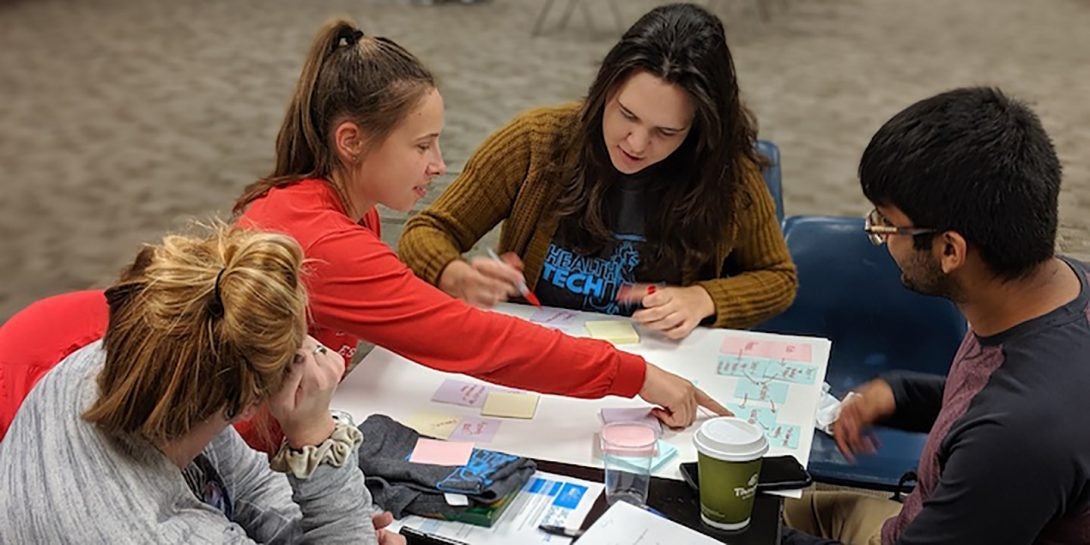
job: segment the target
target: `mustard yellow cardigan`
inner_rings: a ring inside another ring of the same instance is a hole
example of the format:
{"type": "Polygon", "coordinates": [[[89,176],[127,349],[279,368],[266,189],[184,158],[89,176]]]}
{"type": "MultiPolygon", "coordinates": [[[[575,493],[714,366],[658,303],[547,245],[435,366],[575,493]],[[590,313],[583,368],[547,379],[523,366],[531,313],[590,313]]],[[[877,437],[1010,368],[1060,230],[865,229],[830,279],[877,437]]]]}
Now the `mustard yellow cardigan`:
{"type": "MultiPolygon", "coordinates": [[[[552,218],[550,205],[555,201],[560,187],[552,164],[558,150],[563,151],[567,163],[574,164],[576,150],[562,150],[563,145],[570,148],[578,117],[579,102],[527,111],[490,136],[469,160],[461,174],[432,205],[409,220],[399,242],[399,255],[419,277],[437,286],[442,271],[502,220],[500,252],[513,251],[523,259],[527,284],[532,291],[539,278],[549,244],[554,237],[558,222],[552,218]]],[[[714,326],[740,328],[753,326],[785,310],[793,301],[797,286],[796,270],[788,252],[774,210],[774,203],[755,164],[743,179],[734,221],[722,234],[716,253],[716,277],[698,279],[683,271],[683,285],[699,284],[710,294],[716,309],[714,326]]]]}

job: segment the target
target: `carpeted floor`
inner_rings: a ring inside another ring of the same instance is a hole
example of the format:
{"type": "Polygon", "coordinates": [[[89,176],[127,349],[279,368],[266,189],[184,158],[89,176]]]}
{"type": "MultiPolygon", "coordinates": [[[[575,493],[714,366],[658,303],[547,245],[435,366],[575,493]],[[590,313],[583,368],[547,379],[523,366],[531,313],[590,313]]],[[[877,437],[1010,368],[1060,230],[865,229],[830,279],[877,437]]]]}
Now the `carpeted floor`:
{"type": "MultiPolygon", "coordinates": [[[[36,298],[63,291],[107,284],[139,245],[195,217],[225,214],[242,187],[271,168],[276,130],[311,37],[322,21],[338,13],[356,17],[368,32],[394,37],[427,62],[439,76],[447,107],[446,158],[455,171],[485,136],[523,108],[579,98],[619,31],[604,0],[583,0],[593,17],[576,10],[567,29],[554,29],[566,2],[558,2],[543,36],[529,35],[543,0],[498,0],[470,5],[455,3],[421,6],[404,2],[259,0],[151,2],[144,0],[0,0],[0,162],[5,172],[0,193],[0,251],[5,265],[0,290],[0,321],[36,298]]],[[[995,84],[1032,103],[1052,135],[1066,170],[1062,197],[1062,249],[1090,259],[1090,32],[1090,2],[1079,0],[768,0],[769,20],[762,20],[753,0],[712,1],[726,23],[745,98],[759,116],[762,136],[776,141],[782,149],[787,214],[859,214],[868,209],[855,180],[856,161],[872,133],[888,117],[911,102],[957,85],[995,84]]],[[[657,2],[617,0],[625,26],[657,2]]],[[[387,241],[395,243],[403,217],[390,213],[385,217],[387,241]]]]}

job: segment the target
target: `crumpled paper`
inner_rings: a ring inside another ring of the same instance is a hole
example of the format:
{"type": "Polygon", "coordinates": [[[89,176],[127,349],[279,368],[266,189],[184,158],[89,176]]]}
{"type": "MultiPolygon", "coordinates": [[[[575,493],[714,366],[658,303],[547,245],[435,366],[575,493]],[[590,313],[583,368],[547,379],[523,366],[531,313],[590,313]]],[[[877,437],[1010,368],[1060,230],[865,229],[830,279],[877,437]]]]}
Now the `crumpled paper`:
{"type": "Polygon", "coordinates": [[[842,405],[854,396],[861,395],[851,391],[843,400],[839,400],[829,392],[831,386],[827,383],[824,383],[822,389],[822,396],[819,401],[815,417],[815,427],[830,436],[834,436],[833,425],[839,416],[842,405]]]}

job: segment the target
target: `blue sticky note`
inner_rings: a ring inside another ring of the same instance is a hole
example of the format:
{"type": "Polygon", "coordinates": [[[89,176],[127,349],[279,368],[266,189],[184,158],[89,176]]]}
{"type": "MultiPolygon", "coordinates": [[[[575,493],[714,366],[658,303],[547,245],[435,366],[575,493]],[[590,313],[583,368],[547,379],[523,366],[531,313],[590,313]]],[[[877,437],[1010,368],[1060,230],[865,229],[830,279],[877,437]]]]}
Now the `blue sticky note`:
{"type": "MultiPolygon", "coordinates": [[[[657,448],[657,452],[651,463],[650,471],[654,472],[674,456],[678,453],[676,447],[660,439],[656,444],[657,448]]],[[[610,458],[621,465],[631,466],[634,469],[641,469],[630,463],[623,457],[610,458]]]]}

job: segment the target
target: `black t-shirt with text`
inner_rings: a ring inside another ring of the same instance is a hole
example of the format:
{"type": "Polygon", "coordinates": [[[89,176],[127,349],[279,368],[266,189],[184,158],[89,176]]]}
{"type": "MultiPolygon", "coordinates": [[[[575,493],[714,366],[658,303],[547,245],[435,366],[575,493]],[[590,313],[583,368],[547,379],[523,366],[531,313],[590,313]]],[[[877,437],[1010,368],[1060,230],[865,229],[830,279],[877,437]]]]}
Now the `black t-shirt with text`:
{"type": "Polygon", "coordinates": [[[648,200],[644,182],[634,177],[621,177],[606,197],[611,203],[606,220],[614,235],[614,240],[599,251],[591,254],[581,254],[563,235],[564,229],[559,229],[547,251],[541,275],[535,288],[535,293],[543,305],[557,307],[628,316],[639,308],[639,302],[629,303],[617,301],[618,291],[624,286],[640,282],[680,284],[680,274],[676,272],[648,272],[649,267],[639,267],[651,250],[645,238],[645,222],[648,200]]]}

